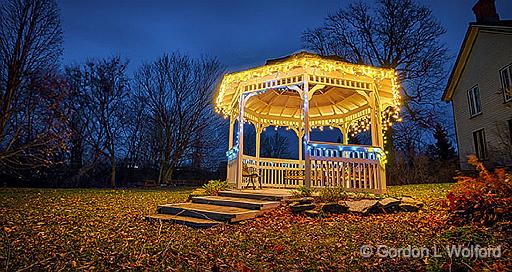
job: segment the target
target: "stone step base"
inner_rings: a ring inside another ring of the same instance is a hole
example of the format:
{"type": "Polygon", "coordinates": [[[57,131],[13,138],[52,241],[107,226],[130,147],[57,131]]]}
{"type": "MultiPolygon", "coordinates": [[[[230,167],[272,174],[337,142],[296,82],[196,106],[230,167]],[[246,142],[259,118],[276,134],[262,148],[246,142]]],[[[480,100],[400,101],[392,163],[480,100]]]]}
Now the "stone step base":
{"type": "Polygon", "coordinates": [[[199,218],[203,219],[227,222],[231,223],[254,218],[262,213],[261,211],[242,208],[198,203],[180,203],[178,204],[169,204],[158,206],[157,210],[159,214],[168,214],[199,218]]]}
{"type": "Polygon", "coordinates": [[[289,198],[292,196],[289,194],[284,193],[282,194],[273,194],[263,192],[259,192],[258,190],[253,191],[255,192],[245,191],[223,191],[219,192],[219,196],[229,197],[240,198],[253,199],[271,201],[281,201],[289,198]]]}
{"type": "Polygon", "coordinates": [[[280,205],[280,201],[271,201],[255,199],[243,198],[236,197],[216,196],[203,196],[199,197],[193,197],[192,200],[193,203],[211,204],[213,205],[224,206],[235,207],[254,210],[266,210],[275,208],[280,205]]]}

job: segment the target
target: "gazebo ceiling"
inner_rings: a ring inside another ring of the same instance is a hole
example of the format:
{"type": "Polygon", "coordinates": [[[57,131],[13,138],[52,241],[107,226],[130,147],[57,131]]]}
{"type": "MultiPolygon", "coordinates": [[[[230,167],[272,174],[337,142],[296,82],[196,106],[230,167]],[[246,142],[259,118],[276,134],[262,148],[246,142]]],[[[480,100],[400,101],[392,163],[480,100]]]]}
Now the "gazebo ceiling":
{"type": "MultiPolygon", "coordinates": [[[[302,113],[301,109],[302,99],[299,93],[295,91],[285,90],[270,90],[266,92],[250,98],[245,107],[245,111],[254,115],[258,114],[261,118],[265,118],[270,120],[274,119],[278,119],[282,117],[295,119],[298,122],[300,122],[302,113]]],[[[351,90],[328,86],[315,92],[310,99],[309,110],[309,114],[312,119],[345,114],[363,107],[368,104],[365,97],[351,90]]]]}
{"type": "Polygon", "coordinates": [[[350,122],[365,115],[370,107],[368,100],[369,93],[376,92],[379,99],[379,108],[383,110],[390,107],[397,112],[400,104],[397,79],[394,70],[371,67],[343,62],[338,59],[302,52],[284,58],[268,61],[266,65],[241,72],[226,74],[221,82],[216,99],[216,110],[228,117],[238,113],[240,97],[245,93],[258,93],[248,99],[244,109],[244,119],[266,125],[300,126],[302,118],[302,99],[298,89],[304,84],[304,80],[308,80],[309,90],[315,90],[309,97],[309,117],[313,125],[326,125],[332,123],[350,122]]]}

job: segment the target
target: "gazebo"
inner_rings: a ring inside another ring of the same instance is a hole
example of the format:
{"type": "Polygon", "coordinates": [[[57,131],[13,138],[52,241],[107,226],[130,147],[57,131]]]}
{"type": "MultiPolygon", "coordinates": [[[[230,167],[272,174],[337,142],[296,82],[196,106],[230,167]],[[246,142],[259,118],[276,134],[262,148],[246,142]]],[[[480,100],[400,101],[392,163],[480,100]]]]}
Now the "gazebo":
{"type": "Polygon", "coordinates": [[[267,61],[265,65],[240,72],[226,74],[223,78],[215,99],[216,111],[229,118],[229,143],[227,173],[227,181],[237,188],[242,188],[243,180],[243,169],[248,166],[256,170],[263,186],[272,188],[321,187],[342,187],[349,191],[356,191],[382,193],[386,191],[386,178],[385,171],[386,155],[383,150],[384,142],[384,131],[395,121],[399,121],[400,97],[397,76],[393,69],[378,68],[344,62],[338,57],[327,57],[305,52],[301,52],[283,58],[267,61]],[[263,130],[270,126],[285,127],[294,131],[299,139],[299,160],[264,158],[260,156],[260,137],[263,130]],[[310,129],[325,127],[338,128],[343,136],[343,143],[316,142],[310,139],[310,129]],[[256,133],[256,156],[243,155],[244,123],[248,122],[254,125],[256,133]],[[356,145],[348,144],[349,137],[367,130],[371,133],[371,145],[356,145]],[[235,123],[238,123],[235,136],[235,123]]]}

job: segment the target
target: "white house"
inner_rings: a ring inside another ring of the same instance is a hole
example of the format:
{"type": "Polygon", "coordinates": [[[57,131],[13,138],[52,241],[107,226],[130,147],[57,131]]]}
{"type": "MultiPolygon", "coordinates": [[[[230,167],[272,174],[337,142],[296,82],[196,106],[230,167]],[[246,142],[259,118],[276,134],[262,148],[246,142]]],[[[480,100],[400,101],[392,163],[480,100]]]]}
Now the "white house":
{"type": "Polygon", "coordinates": [[[467,169],[466,157],[472,153],[491,166],[512,166],[512,95],[511,91],[512,81],[512,20],[500,20],[495,8],[494,0],[479,0],[473,8],[477,21],[470,23],[442,98],[445,102],[452,102],[461,168],[467,169]]]}

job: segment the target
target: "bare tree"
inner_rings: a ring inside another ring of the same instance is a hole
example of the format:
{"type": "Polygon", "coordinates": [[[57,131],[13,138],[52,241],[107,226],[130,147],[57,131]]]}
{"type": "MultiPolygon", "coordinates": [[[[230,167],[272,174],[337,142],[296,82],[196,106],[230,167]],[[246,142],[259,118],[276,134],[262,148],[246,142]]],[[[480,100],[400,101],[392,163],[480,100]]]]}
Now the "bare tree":
{"type": "Polygon", "coordinates": [[[314,51],[322,55],[335,55],[342,56],[346,54],[345,52],[337,52],[338,47],[330,37],[330,33],[326,27],[316,27],[318,28],[309,29],[305,32],[304,32],[302,37],[303,41],[308,48],[309,49],[314,51]]]}
{"type": "Polygon", "coordinates": [[[262,135],[262,142],[261,146],[262,150],[262,156],[270,158],[284,158],[289,155],[288,144],[288,138],[284,137],[285,136],[280,135],[278,131],[275,131],[273,135],[269,136],[270,135],[262,135]]]}
{"type": "Polygon", "coordinates": [[[70,181],[77,187],[81,178],[94,167],[95,163],[97,160],[97,156],[89,160],[85,160],[86,144],[86,133],[88,124],[92,121],[86,105],[87,101],[85,91],[85,75],[80,66],[67,66],[64,73],[68,86],[69,94],[65,102],[65,107],[68,113],[68,118],[66,123],[69,130],[68,147],[69,145],[69,161],[70,181]]]}
{"type": "Polygon", "coordinates": [[[208,107],[209,113],[205,115],[208,122],[207,126],[204,126],[198,129],[196,133],[194,133],[194,139],[189,149],[191,160],[192,168],[200,168],[206,170],[213,170],[218,168],[218,164],[225,156],[225,147],[220,143],[227,143],[227,138],[225,132],[224,120],[214,112],[213,107],[208,107]]]}
{"type": "MultiPolygon", "coordinates": [[[[427,135],[436,123],[450,121],[442,119],[444,115],[439,113],[447,110],[446,106],[440,101],[441,91],[446,76],[445,65],[448,59],[446,46],[439,40],[445,31],[438,21],[433,17],[430,9],[412,0],[376,0],[371,3],[364,1],[355,2],[327,17],[321,27],[306,31],[303,35],[303,41],[308,49],[327,55],[333,54],[341,57],[348,61],[356,63],[395,69],[399,74],[404,109],[402,113],[404,122],[413,122],[416,129],[422,130],[427,135]]],[[[386,148],[390,153],[388,162],[393,164],[394,148],[393,129],[389,129],[386,135],[388,139],[386,148]]]]}
{"type": "MultiPolygon", "coordinates": [[[[147,107],[152,119],[152,124],[158,147],[159,183],[166,183],[170,181],[174,170],[181,162],[193,144],[203,150],[203,145],[197,142],[202,139],[207,139],[205,131],[210,125],[215,124],[216,117],[213,113],[211,104],[213,91],[223,71],[222,67],[217,60],[203,58],[198,60],[194,60],[184,55],[177,53],[162,56],[152,63],[143,65],[137,72],[135,77],[137,89],[144,95],[147,107]]],[[[215,142],[205,142],[209,145],[215,145],[215,142]]]]}
{"type": "Polygon", "coordinates": [[[110,187],[116,187],[116,165],[118,157],[118,153],[122,148],[125,138],[125,127],[127,123],[128,109],[129,81],[126,75],[127,62],[122,60],[118,57],[108,58],[108,59],[88,61],[83,67],[67,67],[66,72],[72,94],[69,100],[70,116],[69,124],[72,133],[71,140],[71,154],[72,160],[81,161],[85,151],[85,144],[90,151],[89,162],[79,170],[78,175],[82,175],[95,168],[98,161],[103,158],[107,159],[110,165],[110,187]]]}
{"type": "Polygon", "coordinates": [[[62,34],[58,9],[54,0],[9,0],[0,7],[0,169],[5,171],[12,170],[32,169],[49,165],[55,162],[56,154],[63,148],[62,137],[66,134],[62,131],[61,123],[63,116],[61,104],[66,91],[64,81],[55,73],[62,50],[62,34]]]}
{"type": "Polygon", "coordinates": [[[212,120],[208,126],[203,134],[206,137],[202,137],[203,145],[202,153],[204,154],[202,157],[201,167],[204,169],[214,170],[217,171],[219,166],[220,162],[225,160],[226,156],[225,155],[228,140],[227,134],[224,132],[228,130],[225,120],[213,111],[213,106],[211,110],[213,116],[212,120]]]}
{"type": "Polygon", "coordinates": [[[255,156],[256,152],[256,132],[254,126],[246,125],[244,125],[244,139],[243,137],[244,142],[243,146],[244,150],[244,154],[248,155],[255,156]]]}
{"type": "Polygon", "coordinates": [[[404,100],[404,105],[410,118],[428,127],[432,118],[436,118],[432,110],[439,106],[440,91],[445,77],[445,64],[447,60],[447,47],[439,40],[445,31],[438,21],[433,17],[429,8],[416,3],[412,0],[377,0],[376,6],[366,2],[356,2],[328,17],[322,27],[307,31],[302,35],[306,47],[323,54],[336,54],[351,62],[388,68],[395,68],[399,74],[404,100]]]}
{"type": "Polygon", "coordinates": [[[388,182],[391,184],[405,184],[421,182],[430,182],[426,178],[428,175],[427,171],[428,159],[422,152],[423,143],[422,134],[419,130],[415,128],[415,124],[408,122],[396,124],[397,126],[394,137],[395,141],[394,158],[393,166],[387,169],[388,174],[393,178],[388,182]]]}
{"type": "Polygon", "coordinates": [[[89,70],[91,89],[89,97],[88,109],[93,115],[94,121],[90,127],[91,130],[89,134],[96,143],[101,142],[100,148],[103,154],[109,159],[111,168],[110,175],[110,183],[113,188],[116,187],[116,166],[117,152],[122,145],[123,137],[122,133],[124,126],[127,122],[125,118],[127,99],[129,88],[129,82],[126,73],[127,62],[121,61],[119,57],[113,57],[115,58],[102,60],[96,63],[92,62],[87,64],[89,70]]]}
{"type": "Polygon", "coordinates": [[[151,117],[146,104],[145,97],[138,93],[134,93],[131,97],[128,107],[129,109],[127,115],[131,121],[127,123],[126,130],[127,140],[126,144],[127,154],[127,162],[132,167],[137,166],[144,166],[149,167],[153,166],[154,159],[151,158],[151,150],[153,138],[152,136],[153,128],[147,124],[151,124],[151,117]]]}

